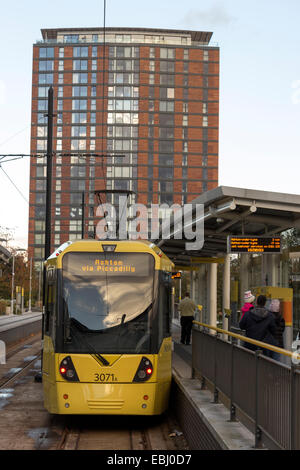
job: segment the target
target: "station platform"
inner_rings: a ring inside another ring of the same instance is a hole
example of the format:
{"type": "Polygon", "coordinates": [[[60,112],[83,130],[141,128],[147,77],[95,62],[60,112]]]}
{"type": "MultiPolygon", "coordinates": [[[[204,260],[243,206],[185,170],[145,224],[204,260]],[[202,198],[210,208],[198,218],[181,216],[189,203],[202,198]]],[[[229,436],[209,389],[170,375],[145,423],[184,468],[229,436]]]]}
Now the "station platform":
{"type": "Polygon", "coordinates": [[[201,389],[201,382],[198,378],[193,379],[191,366],[192,360],[192,345],[182,345],[180,342],[180,327],[179,323],[175,321],[172,325],[172,334],[174,345],[172,364],[173,372],[173,386],[171,400],[171,405],[182,428],[190,449],[195,450],[254,450],[254,436],[244,425],[237,421],[233,422],[229,421],[229,410],[221,403],[214,403],[213,399],[213,395],[211,391],[201,389]]]}
{"type": "Polygon", "coordinates": [[[42,312],[25,312],[24,314],[20,315],[13,314],[0,316],[0,340],[4,341],[7,347],[11,344],[15,343],[31,335],[39,332],[42,328],[42,312]]]}

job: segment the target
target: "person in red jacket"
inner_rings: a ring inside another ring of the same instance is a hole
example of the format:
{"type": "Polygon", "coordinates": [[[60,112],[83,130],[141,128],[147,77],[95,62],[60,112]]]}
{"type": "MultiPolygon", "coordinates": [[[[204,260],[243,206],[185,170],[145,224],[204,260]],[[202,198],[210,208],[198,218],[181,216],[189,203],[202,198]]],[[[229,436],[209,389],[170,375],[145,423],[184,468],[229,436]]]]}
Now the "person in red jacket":
{"type": "Polygon", "coordinates": [[[242,314],[241,315],[240,321],[243,318],[244,314],[250,310],[250,308],[253,308],[254,306],[255,296],[251,293],[250,289],[249,291],[246,291],[244,295],[244,302],[245,302],[241,310],[242,314]]]}

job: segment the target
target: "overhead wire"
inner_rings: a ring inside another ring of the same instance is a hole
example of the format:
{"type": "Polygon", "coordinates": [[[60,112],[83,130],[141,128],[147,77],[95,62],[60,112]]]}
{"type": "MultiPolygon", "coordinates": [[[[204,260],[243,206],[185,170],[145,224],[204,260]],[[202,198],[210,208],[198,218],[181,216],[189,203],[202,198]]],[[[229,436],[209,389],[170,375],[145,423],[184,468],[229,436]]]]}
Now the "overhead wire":
{"type": "Polygon", "coordinates": [[[21,191],[9,176],[5,171],[0,163],[0,168],[9,180],[11,183],[15,188],[21,196],[26,202],[29,206],[29,202],[28,200],[23,194],[21,191]]]}

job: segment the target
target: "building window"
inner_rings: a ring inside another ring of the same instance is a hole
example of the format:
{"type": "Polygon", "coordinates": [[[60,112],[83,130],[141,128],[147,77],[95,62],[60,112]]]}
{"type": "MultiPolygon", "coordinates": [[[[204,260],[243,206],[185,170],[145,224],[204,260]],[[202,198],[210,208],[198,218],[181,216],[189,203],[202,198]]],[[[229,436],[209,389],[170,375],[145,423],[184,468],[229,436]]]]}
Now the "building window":
{"type": "Polygon", "coordinates": [[[184,60],[188,60],[189,58],[189,51],[188,49],[184,49],[183,52],[183,58],[184,60]]]}
{"type": "Polygon", "coordinates": [[[87,113],[73,113],[72,116],[72,124],[82,124],[87,123],[87,113]]]}
{"type": "Polygon", "coordinates": [[[78,140],[72,139],[71,142],[71,150],[79,151],[86,150],[86,140],[78,140]]]}
{"type": "Polygon", "coordinates": [[[64,42],[67,43],[78,43],[79,41],[79,35],[77,34],[71,34],[67,35],[64,35],[64,42]]]}
{"type": "Polygon", "coordinates": [[[53,84],[53,73],[49,74],[45,73],[47,74],[39,74],[39,83],[40,85],[53,84]]]}
{"type": "Polygon", "coordinates": [[[88,57],[88,47],[84,46],[85,47],[73,47],[73,56],[76,57],[88,57]]]}
{"type": "Polygon", "coordinates": [[[174,112],[174,102],[172,101],[160,101],[159,104],[159,111],[164,112],[174,112]]]}
{"type": "Polygon", "coordinates": [[[162,87],[160,89],[160,98],[163,99],[174,99],[174,95],[175,91],[174,88],[170,88],[162,87]]]}
{"type": "Polygon", "coordinates": [[[86,73],[73,73],[73,84],[87,84],[88,82],[88,74],[86,73]]]}
{"type": "Polygon", "coordinates": [[[87,110],[87,100],[78,100],[74,99],[76,100],[72,100],[72,110],[78,111],[79,110],[87,110]]]}
{"type": "Polygon", "coordinates": [[[53,71],[54,69],[54,61],[52,60],[44,60],[39,62],[39,71],[53,71]]]}
{"type": "Polygon", "coordinates": [[[170,48],[161,48],[160,51],[160,58],[163,59],[175,59],[175,50],[170,48]]]}
{"type": "Polygon", "coordinates": [[[46,87],[39,87],[38,90],[38,97],[41,98],[46,98],[48,95],[48,88],[46,87]]]}
{"type": "Polygon", "coordinates": [[[73,70],[88,70],[88,61],[86,60],[73,60],[73,70]]]}
{"type": "Polygon", "coordinates": [[[87,132],[86,131],[86,127],[84,126],[72,126],[72,137],[86,137],[87,132]]]}
{"type": "Polygon", "coordinates": [[[175,82],[175,80],[174,75],[164,74],[160,74],[160,84],[162,85],[166,85],[172,87],[174,86],[175,82]]]}
{"type": "Polygon", "coordinates": [[[40,48],[39,51],[39,58],[53,58],[54,56],[54,48],[52,47],[48,47],[44,48],[40,48]]]}
{"type": "Polygon", "coordinates": [[[72,89],[72,96],[75,97],[87,97],[87,87],[85,86],[73,86],[72,89]]]}
{"type": "Polygon", "coordinates": [[[174,73],[175,70],[175,66],[174,62],[167,61],[163,61],[163,59],[160,63],[160,72],[163,72],[174,73]]]}
{"type": "Polygon", "coordinates": [[[169,139],[174,138],[174,128],[165,128],[161,127],[159,128],[160,138],[165,138],[169,139]]]}

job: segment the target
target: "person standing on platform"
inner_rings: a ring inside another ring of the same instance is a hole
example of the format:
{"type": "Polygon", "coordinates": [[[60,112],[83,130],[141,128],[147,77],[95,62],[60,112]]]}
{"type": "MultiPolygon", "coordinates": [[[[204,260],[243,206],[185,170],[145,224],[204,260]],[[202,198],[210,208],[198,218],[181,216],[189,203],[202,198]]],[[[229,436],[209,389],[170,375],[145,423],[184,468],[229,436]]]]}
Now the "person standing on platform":
{"type": "MultiPolygon", "coordinates": [[[[257,298],[255,307],[250,309],[244,315],[240,321],[239,326],[241,329],[246,331],[246,336],[249,338],[276,346],[277,346],[277,342],[275,338],[276,332],[276,327],[275,320],[273,314],[268,311],[265,307],[266,302],[267,298],[263,295],[259,295],[257,298]]],[[[249,349],[254,350],[258,349],[258,346],[245,342],[245,346],[249,349]]],[[[270,350],[264,349],[263,350],[264,355],[271,357],[270,350]]]]}
{"type": "MultiPolygon", "coordinates": [[[[277,299],[272,299],[271,304],[270,302],[269,310],[273,315],[275,319],[276,328],[275,339],[277,340],[278,346],[279,347],[284,349],[283,333],[285,329],[285,321],[280,312],[280,301],[277,299]]],[[[271,351],[271,355],[272,359],[279,361],[281,356],[278,352],[271,351]]]]}
{"type": "Polygon", "coordinates": [[[252,294],[250,290],[248,291],[246,291],[244,295],[244,302],[245,302],[242,308],[241,309],[242,314],[240,319],[242,319],[245,313],[251,310],[249,309],[254,307],[255,296],[252,294]]]}
{"type": "Polygon", "coordinates": [[[190,344],[190,340],[192,327],[192,323],[194,319],[195,310],[197,309],[197,305],[190,298],[190,294],[187,292],[184,299],[179,303],[178,309],[180,313],[181,331],[181,343],[188,345],[190,344]]]}

